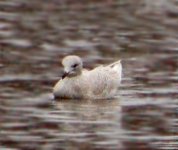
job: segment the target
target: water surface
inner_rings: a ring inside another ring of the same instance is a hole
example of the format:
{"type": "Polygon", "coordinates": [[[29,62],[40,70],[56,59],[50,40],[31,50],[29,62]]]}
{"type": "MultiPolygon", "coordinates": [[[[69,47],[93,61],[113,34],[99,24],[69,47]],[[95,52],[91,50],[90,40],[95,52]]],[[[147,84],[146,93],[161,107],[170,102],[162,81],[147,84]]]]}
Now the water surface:
{"type": "Polygon", "coordinates": [[[41,149],[45,150],[70,149],[91,149],[150,150],[169,150],[178,148],[178,94],[177,90],[178,76],[178,48],[177,19],[178,15],[177,2],[173,0],[144,1],[136,0],[134,2],[130,0],[121,1],[87,1],[83,2],[66,0],[62,1],[53,0],[48,1],[34,0],[36,1],[13,0],[5,0],[0,3],[0,114],[0,149],[24,150],[41,149]],[[56,81],[60,78],[62,69],[60,62],[63,57],[70,54],[80,55],[84,62],[84,66],[89,69],[101,64],[107,64],[122,58],[123,70],[123,80],[115,99],[109,100],[52,100],[51,90],[56,81]]]}

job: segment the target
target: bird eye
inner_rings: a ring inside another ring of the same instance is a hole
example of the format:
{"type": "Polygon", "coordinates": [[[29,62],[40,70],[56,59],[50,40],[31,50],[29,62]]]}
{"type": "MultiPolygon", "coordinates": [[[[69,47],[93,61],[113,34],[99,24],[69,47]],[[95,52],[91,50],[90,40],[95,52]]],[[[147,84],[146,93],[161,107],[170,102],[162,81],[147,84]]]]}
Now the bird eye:
{"type": "Polygon", "coordinates": [[[78,66],[78,65],[79,64],[75,64],[71,66],[74,68],[78,66]]]}

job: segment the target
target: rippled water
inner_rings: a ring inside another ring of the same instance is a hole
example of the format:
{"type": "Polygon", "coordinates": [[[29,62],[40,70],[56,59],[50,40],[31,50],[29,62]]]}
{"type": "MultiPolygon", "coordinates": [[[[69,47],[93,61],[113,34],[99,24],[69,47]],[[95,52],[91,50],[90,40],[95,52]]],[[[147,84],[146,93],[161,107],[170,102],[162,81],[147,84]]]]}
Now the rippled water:
{"type": "Polygon", "coordinates": [[[24,150],[41,149],[45,150],[68,149],[102,149],[137,150],[178,150],[178,93],[177,89],[178,83],[178,38],[177,34],[178,10],[177,0],[159,0],[155,1],[151,0],[89,1],[74,1],[66,0],[62,1],[54,0],[48,0],[44,1],[40,0],[31,1],[17,0],[4,0],[0,2],[0,119],[0,149],[24,150]],[[106,64],[121,58],[124,67],[122,84],[115,99],[111,100],[52,100],[52,88],[55,83],[60,77],[62,68],[60,62],[63,57],[70,54],[75,54],[83,57],[85,68],[92,68],[100,64],[106,64]]]}

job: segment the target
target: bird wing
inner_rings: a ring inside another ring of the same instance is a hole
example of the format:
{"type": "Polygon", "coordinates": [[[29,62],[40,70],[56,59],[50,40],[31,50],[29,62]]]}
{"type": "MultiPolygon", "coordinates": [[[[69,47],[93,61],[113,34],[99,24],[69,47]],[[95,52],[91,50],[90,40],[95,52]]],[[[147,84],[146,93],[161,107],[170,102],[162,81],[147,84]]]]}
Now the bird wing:
{"type": "Polygon", "coordinates": [[[102,96],[100,97],[107,96],[113,89],[117,89],[117,88],[119,84],[118,84],[120,81],[119,77],[118,72],[111,68],[112,67],[105,66],[107,67],[101,66],[99,67],[98,67],[88,72],[89,74],[90,80],[91,78],[90,83],[90,89],[93,94],[97,96],[102,96]]]}

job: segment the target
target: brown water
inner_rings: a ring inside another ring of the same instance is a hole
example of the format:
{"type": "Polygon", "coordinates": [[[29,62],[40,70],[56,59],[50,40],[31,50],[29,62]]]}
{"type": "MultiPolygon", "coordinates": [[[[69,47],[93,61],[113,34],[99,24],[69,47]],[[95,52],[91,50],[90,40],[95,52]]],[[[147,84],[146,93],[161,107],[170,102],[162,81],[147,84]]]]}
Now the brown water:
{"type": "Polygon", "coordinates": [[[106,1],[102,0],[98,1],[48,0],[36,0],[32,1],[18,0],[1,0],[0,3],[0,149],[5,150],[32,150],[83,149],[142,150],[178,150],[178,54],[178,8],[177,1],[173,0],[134,0],[106,1]],[[100,64],[106,64],[114,61],[118,59],[122,59],[123,67],[123,79],[122,84],[115,99],[111,100],[71,100],[67,101],[61,100],[52,100],[51,96],[52,87],[59,78],[62,68],[60,62],[63,57],[70,54],[75,54],[83,57],[85,68],[92,68],[100,64]]]}

